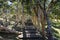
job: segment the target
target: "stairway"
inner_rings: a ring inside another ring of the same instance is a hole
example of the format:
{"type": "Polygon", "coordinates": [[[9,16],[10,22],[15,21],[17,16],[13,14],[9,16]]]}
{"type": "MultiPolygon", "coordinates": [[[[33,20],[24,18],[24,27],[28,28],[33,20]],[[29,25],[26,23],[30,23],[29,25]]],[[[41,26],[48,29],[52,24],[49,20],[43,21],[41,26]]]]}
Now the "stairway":
{"type": "Polygon", "coordinates": [[[41,40],[42,39],[42,35],[41,37],[39,30],[38,32],[37,30],[34,26],[30,20],[28,20],[27,23],[24,24],[27,25],[23,28],[23,32],[22,36],[23,34],[22,38],[20,35],[21,38],[19,39],[28,40],[41,40]]]}
{"type": "Polygon", "coordinates": [[[26,39],[27,40],[27,39],[32,40],[38,40],[42,38],[40,34],[36,29],[36,28],[33,27],[35,26],[28,26],[24,28],[23,32],[23,36],[24,40],[26,39]]]}

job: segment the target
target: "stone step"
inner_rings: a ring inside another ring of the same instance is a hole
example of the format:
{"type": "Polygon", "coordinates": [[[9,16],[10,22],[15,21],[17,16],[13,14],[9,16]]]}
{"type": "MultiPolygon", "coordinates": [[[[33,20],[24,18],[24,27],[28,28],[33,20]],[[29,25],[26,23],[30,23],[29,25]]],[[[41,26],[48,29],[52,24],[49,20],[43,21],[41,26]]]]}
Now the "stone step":
{"type": "Polygon", "coordinates": [[[35,27],[33,26],[28,26],[23,29],[35,29],[35,27]]]}
{"type": "Polygon", "coordinates": [[[22,38],[40,38],[41,37],[40,34],[26,34],[26,36],[20,35],[17,37],[22,38]]]}
{"type": "Polygon", "coordinates": [[[39,36],[41,35],[38,33],[33,34],[35,33],[26,33],[26,35],[30,35],[39,36]]]}
{"type": "Polygon", "coordinates": [[[26,30],[24,31],[27,33],[39,33],[38,31],[30,30],[32,31],[28,30],[30,31],[26,30]]]}

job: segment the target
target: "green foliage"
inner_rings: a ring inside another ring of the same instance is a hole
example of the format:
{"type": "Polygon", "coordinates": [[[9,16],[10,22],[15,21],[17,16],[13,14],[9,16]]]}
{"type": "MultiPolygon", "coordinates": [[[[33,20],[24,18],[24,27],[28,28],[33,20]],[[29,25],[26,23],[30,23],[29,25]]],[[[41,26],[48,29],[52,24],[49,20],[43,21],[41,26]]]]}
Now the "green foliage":
{"type": "MultiPolygon", "coordinates": [[[[9,9],[11,14],[14,15],[12,14],[16,13],[16,9],[14,8],[18,5],[20,9],[21,8],[19,11],[21,11],[22,8],[23,7],[21,7],[23,4],[24,2],[24,13],[29,14],[31,16],[35,14],[31,12],[34,12],[30,10],[35,6],[37,6],[34,4],[37,4],[37,0],[19,0],[19,3],[18,3],[18,0],[10,0],[13,4],[12,5],[8,5],[7,0],[0,0],[0,7],[1,9],[6,8],[4,9],[9,9]],[[21,5],[19,4],[20,3],[21,3],[21,5]]],[[[54,4],[50,6],[52,7],[50,7],[48,12],[50,13],[51,11],[50,17],[53,22],[55,20],[55,16],[57,15],[56,19],[59,19],[60,21],[60,0],[55,1],[57,2],[51,3],[54,4]],[[54,20],[52,20],[53,18],[54,20]]],[[[52,29],[53,33],[56,38],[60,38],[58,31],[55,30],[54,28],[55,28],[60,29],[60,23],[58,22],[56,23],[52,22],[52,26],[55,27],[52,29]]],[[[46,0],[46,8],[48,8],[52,0],[46,0]]],[[[44,1],[45,0],[39,0],[39,2],[40,2],[42,7],[43,7],[44,1]]],[[[55,0],[53,0],[53,1],[54,1],[55,0]]],[[[1,14],[0,13],[0,15],[1,15],[1,14]]]]}
{"type": "Polygon", "coordinates": [[[3,5],[3,1],[0,1],[0,9],[3,5]]]}

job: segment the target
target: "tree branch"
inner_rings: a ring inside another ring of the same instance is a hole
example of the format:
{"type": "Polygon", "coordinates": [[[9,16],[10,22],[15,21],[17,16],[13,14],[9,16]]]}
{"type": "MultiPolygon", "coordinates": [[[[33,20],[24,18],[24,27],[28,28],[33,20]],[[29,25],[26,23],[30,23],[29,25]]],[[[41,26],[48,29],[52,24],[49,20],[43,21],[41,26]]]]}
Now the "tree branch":
{"type": "Polygon", "coordinates": [[[4,33],[11,34],[19,34],[17,35],[21,34],[21,33],[17,31],[11,30],[5,27],[0,27],[0,33],[4,33]]]}

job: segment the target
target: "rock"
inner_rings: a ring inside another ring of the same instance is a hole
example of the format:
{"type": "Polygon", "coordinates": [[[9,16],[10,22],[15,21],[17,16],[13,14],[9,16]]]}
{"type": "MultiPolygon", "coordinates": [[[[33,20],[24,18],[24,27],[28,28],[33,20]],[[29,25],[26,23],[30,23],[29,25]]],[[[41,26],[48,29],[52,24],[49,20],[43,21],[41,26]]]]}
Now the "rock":
{"type": "Polygon", "coordinates": [[[21,31],[21,35],[18,35],[18,38],[23,38],[23,33],[21,31]]]}
{"type": "Polygon", "coordinates": [[[0,40],[3,40],[3,38],[4,37],[0,36],[0,40]]]}
{"type": "Polygon", "coordinates": [[[2,18],[0,18],[0,20],[5,20],[2,18]]]}
{"type": "Polygon", "coordinates": [[[10,24],[14,24],[15,22],[14,21],[10,21],[10,24]]]}

